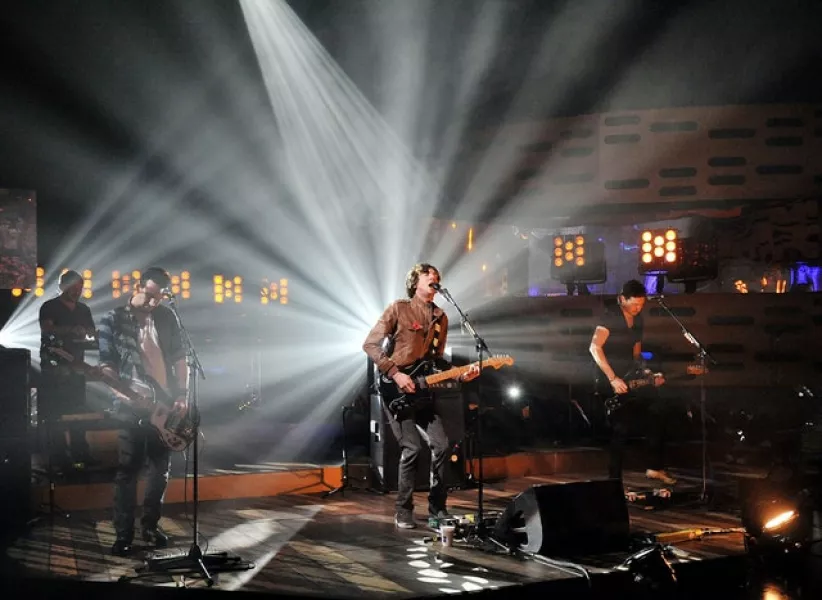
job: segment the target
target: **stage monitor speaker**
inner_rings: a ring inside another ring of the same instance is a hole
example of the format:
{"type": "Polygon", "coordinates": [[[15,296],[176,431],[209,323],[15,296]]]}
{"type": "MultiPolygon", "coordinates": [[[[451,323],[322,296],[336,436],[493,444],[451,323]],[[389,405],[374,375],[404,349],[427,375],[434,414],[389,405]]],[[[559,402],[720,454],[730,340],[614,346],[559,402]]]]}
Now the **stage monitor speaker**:
{"type": "Polygon", "coordinates": [[[493,538],[511,548],[548,556],[576,556],[584,554],[605,553],[629,549],[629,515],[621,481],[613,479],[602,480],[540,485],[534,486],[517,495],[509,504],[494,526],[493,538]]]}
{"type": "Polygon", "coordinates": [[[24,438],[28,435],[30,419],[30,399],[31,395],[29,378],[31,359],[29,349],[0,348],[0,438],[24,438]]]}
{"type": "Polygon", "coordinates": [[[0,439],[0,496],[3,500],[3,508],[0,512],[0,538],[4,538],[8,534],[12,534],[22,530],[31,517],[32,496],[31,491],[31,456],[28,439],[24,437],[20,438],[4,437],[0,439]]]}
{"type": "MultiPolygon", "coordinates": [[[[396,491],[398,486],[398,470],[401,449],[391,429],[386,410],[379,394],[370,394],[370,447],[371,465],[376,481],[375,486],[385,491],[396,491]]],[[[436,408],[443,421],[450,448],[445,467],[445,482],[447,487],[454,488],[464,485],[466,468],[464,450],[465,426],[465,413],[462,395],[459,390],[447,389],[438,392],[436,398],[436,408]]],[[[428,490],[430,486],[430,469],[431,459],[430,452],[424,449],[419,455],[415,490],[428,490]]]]}

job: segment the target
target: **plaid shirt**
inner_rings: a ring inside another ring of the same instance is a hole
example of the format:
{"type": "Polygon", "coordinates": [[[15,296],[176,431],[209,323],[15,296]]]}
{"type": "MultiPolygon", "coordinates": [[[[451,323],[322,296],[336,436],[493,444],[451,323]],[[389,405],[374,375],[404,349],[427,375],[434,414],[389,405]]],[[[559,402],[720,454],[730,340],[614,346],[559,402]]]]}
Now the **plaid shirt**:
{"type": "MultiPolygon", "coordinates": [[[[120,378],[125,381],[131,381],[134,373],[143,382],[147,381],[140,351],[138,335],[139,327],[130,304],[112,310],[101,319],[98,330],[99,348],[99,362],[101,366],[110,366],[118,371],[120,378]]],[[[152,313],[166,367],[167,378],[172,398],[180,391],[172,368],[175,363],[186,356],[185,350],[176,320],[171,310],[163,306],[158,306],[152,313]]]]}

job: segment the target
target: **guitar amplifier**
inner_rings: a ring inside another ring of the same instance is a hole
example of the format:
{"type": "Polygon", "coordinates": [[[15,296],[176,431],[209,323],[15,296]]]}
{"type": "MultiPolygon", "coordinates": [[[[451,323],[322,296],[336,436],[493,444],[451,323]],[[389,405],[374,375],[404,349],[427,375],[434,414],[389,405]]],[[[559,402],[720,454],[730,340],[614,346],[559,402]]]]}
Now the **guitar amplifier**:
{"type": "Polygon", "coordinates": [[[0,348],[0,394],[0,438],[22,438],[28,435],[31,413],[31,396],[29,376],[31,363],[31,355],[29,349],[0,348]]]}
{"type": "MultiPolygon", "coordinates": [[[[370,396],[370,451],[372,475],[376,481],[375,486],[385,491],[396,491],[398,487],[399,462],[401,450],[391,428],[387,411],[380,395],[373,392],[370,396]]],[[[459,387],[437,391],[435,398],[437,412],[441,416],[449,443],[449,453],[446,459],[445,472],[445,482],[447,487],[452,488],[460,487],[465,483],[466,467],[464,452],[465,426],[465,410],[463,396],[459,387]]],[[[429,490],[430,484],[431,453],[427,450],[423,439],[423,448],[418,459],[415,489],[419,491],[429,490]]]]}
{"type": "Polygon", "coordinates": [[[3,499],[3,508],[0,512],[0,541],[9,535],[17,534],[25,528],[27,521],[32,517],[31,464],[31,454],[28,437],[22,437],[14,438],[5,436],[0,439],[0,495],[3,499]]]}

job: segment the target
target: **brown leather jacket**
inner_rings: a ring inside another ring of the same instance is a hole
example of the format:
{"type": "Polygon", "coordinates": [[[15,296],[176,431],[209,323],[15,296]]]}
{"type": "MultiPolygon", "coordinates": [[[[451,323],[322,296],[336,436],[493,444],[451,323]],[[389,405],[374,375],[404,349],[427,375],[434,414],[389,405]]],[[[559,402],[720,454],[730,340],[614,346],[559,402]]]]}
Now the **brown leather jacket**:
{"type": "Polygon", "coordinates": [[[433,325],[439,320],[441,325],[441,333],[435,353],[428,356],[440,360],[444,351],[447,336],[448,322],[447,316],[441,308],[414,297],[410,300],[404,299],[398,300],[389,305],[368,335],[363,345],[363,349],[381,372],[392,377],[399,368],[408,366],[424,356],[429,349],[436,330],[433,325]],[[395,335],[393,352],[390,357],[384,352],[383,343],[385,337],[395,335]]]}

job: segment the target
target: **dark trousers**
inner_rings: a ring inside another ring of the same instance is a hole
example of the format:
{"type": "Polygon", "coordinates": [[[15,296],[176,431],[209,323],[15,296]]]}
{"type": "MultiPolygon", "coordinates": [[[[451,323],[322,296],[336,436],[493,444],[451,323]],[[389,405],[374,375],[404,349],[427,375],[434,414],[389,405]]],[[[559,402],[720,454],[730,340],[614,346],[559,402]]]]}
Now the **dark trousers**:
{"type": "Polygon", "coordinates": [[[400,413],[396,419],[388,413],[389,423],[401,449],[396,506],[397,510],[413,510],[413,494],[415,487],[417,467],[423,440],[431,451],[431,474],[429,496],[429,512],[435,513],[446,508],[447,492],[444,479],[445,463],[449,446],[441,417],[431,407],[420,410],[411,409],[400,413]]]}
{"type": "Polygon", "coordinates": [[[85,402],[85,378],[80,375],[43,372],[38,391],[38,420],[44,426],[48,453],[52,466],[59,466],[70,461],[84,461],[88,459],[90,451],[86,436],[86,431],[82,424],[69,422],[65,425],[59,424],[60,416],[88,412],[85,402]],[[69,444],[66,443],[66,431],[69,435],[69,444]]]}
{"type": "Polygon", "coordinates": [[[643,463],[645,469],[661,470],[665,468],[666,435],[667,423],[666,411],[661,407],[659,402],[648,403],[637,400],[633,400],[611,414],[609,420],[611,427],[611,439],[609,453],[609,478],[622,479],[624,458],[627,442],[632,433],[639,432],[643,433],[646,441],[643,463]]]}
{"type": "Polygon", "coordinates": [[[118,539],[133,540],[138,478],[144,463],[148,461],[147,482],[143,504],[142,529],[155,529],[161,516],[161,508],[168,480],[170,468],[170,452],[159,440],[156,434],[150,429],[135,426],[120,430],[118,435],[119,449],[119,460],[114,482],[114,526],[118,539]]]}

